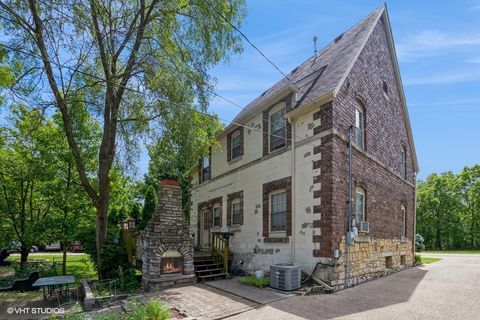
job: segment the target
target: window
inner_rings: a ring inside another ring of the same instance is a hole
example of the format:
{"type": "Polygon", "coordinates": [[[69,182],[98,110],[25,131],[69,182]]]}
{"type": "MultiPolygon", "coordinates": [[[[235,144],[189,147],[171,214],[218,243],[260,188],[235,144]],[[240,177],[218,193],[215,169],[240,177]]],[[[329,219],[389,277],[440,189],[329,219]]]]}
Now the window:
{"type": "Polygon", "coordinates": [[[400,172],[403,178],[407,179],[407,155],[405,146],[402,146],[401,155],[401,159],[400,172]]]}
{"type": "Polygon", "coordinates": [[[407,225],[406,227],[407,213],[406,207],[403,203],[401,207],[402,215],[402,237],[407,237],[407,225]]]}
{"type": "Polygon", "coordinates": [[[386,82],[384,80],[383,83],[383,89],[384,93],[388,96],[388,86],[386,82]]]}
{"type": "Polygon", "coordinates": [[[242,153],[241,137],[241,133],[240,130],[237,130],[232,133],[230,138],[231,140],[231,149],[230,151],[231,155],[231,159],[233,159],[241,155],[242,153]]]}
{"type": "Polygon", "coordinates": [[[357,225],[358,224],[364,221],[365,221],[365,191],[362,187],[357,187],[356,190],[355,217],[357,225]]]}
{"type": "Polygon", "coordinates": [[[213,227],[221,227],[221,215],[222,217],[221,207],[219,204],[215,204],[213,208],[213,227]]]}
{"type": "Polygon", "coordinates": [[[280,192],[275,192],[270,195],[270,207],[271,221],[270,228],[272,232],[279,231],[286,231],[287,202],[287,194],[285,190],[280,192]]]}
{"type": "Polygon", "coordinates": [[[269,135],[270,139],[269,144],[269,148],[270,152],[276,150],[283,148],[286,144],[286,120],[284,116],[285,114],[285,108],[281,108],[281,109],[272,113],[269,118],[270,122],[269,129],[269,135]]]}
{"type": "Polygon", "coordinates": [[[201,180],[202,182],[207,181],[210,179],[210,158],[209,156],[205,156],[201,161],[201,180]]]}
{"type": "Polygon", "coordinates": [[[241,201],[239,198],[235,198],[237,199],[232,200],[231,205],[231,210],[232,218],[231,216],[232,225],[241,225],[241,201]]]}
{"type": "Polygon", "coordinates": [[[355,109],[355,143],[357,147],[363,150],[364,150],[365,130],[365,118],[364,109],[359,104],[355,109]]]}

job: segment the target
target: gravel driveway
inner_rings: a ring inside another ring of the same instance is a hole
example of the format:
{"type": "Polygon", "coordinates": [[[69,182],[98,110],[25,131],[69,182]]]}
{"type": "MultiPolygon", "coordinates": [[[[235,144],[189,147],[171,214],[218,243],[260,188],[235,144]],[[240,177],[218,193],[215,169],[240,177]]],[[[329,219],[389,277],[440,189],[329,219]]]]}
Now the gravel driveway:
{"type": "Polygon", "coordinates": [[[480,319],[480,255],[438,254],[429,256],[441,257],[443,260],[427,265],[413,268],[330,295],[316,295],[304,297],[293,297],[258,308],[233,317],[229,319],[352,319],[385,319],[389,320],[398,319],[480,319]]]}

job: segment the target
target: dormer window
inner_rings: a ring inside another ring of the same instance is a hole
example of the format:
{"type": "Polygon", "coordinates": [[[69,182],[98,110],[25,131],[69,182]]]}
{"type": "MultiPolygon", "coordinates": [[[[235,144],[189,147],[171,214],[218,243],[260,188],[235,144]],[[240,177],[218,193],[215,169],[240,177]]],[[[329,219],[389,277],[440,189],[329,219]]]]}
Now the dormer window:
{"type": "Polygon", "coordinates": [[[285,107],[281,107],[280,109],[275,108],[270,112],[269,117],[269,151],[271,152],[282,148],[286,146],[286,126],[285,111],[285,107]]]}

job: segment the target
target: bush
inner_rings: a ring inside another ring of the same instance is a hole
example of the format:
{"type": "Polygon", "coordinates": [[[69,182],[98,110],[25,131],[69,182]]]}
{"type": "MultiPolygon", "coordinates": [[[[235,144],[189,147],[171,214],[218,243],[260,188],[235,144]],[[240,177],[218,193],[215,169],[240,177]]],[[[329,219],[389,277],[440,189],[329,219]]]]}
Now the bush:
{"type": "Polygon", "coordinates": [[[170,309],[164,304],[161,301],[152,299],[144,305],[142,305],[138,302],[133,302],[131,311],[127,312],[122,319],[129,320],[167,320],[171,318],[170,309]]]}
{"type": "Polygon", "coordinates": [[[424,237],[417,233],[415,237],[415,247],[416,251],[420,252],[421,251],[425,250],[424,237]]]}
{"type": "Polygon", "coordinates": [[[248,276],[240,278],[240,282],[243,284],[256,287],[263,288],[268,286],[270,282],[270,280],[268,276],[264,276],[263,278],[258,278],[255,276],[248,276]]]}
{"type": "Polygon", "coordinates": [[[115,243],[107,243],[102,246],[101,251],[102,262],[100,271],[104,277],[109,278],[118,278],[125,275],[128,270],[133,268],[133,267],[128,260],[128,254],[126,249],[123,245],[115,243]]]}

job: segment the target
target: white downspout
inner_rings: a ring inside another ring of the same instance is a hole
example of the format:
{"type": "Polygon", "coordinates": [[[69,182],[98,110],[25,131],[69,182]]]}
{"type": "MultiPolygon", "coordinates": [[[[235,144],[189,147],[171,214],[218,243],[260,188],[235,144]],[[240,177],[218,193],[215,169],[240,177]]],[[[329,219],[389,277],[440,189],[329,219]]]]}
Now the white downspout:
{"type": "Polygon", "coordinates": [[[295,121],[290,117],[287,118],[289,124],[291,125],[291,153],[292,151],[291,160],[291,198],[292,204],[291,209],[292,231],[292,236],[291,234],[292,242],[292,262],[296,262],[296,249],[295,245],[296,235],[296,225],[295,202],[295,169],[296,163],[295,158],[296,160],[295,143],[295,121]]]}

